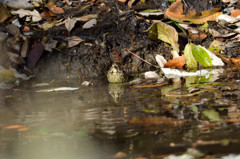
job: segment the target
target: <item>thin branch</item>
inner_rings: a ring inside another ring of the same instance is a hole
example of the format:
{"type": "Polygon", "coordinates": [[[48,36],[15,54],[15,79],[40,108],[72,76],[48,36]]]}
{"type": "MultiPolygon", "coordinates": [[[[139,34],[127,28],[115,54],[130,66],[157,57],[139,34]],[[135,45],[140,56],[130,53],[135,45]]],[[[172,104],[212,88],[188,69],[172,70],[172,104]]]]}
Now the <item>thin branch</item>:
{"type": "Polygon", "coordinates": [[[128,49],[129,54],[130,53],[141,60],[150,65],[152,66],[154,65],[149,62],[143,59],[137,55],[132,52],[128,49]]]}

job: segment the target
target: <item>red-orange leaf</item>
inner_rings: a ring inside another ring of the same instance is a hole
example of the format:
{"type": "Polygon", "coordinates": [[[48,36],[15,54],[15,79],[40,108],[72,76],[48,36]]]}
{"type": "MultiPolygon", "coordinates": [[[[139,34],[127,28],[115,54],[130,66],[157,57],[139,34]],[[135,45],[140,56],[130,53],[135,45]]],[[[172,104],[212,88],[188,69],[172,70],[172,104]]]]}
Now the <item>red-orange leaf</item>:
{"type": "Polygon", "coordinates": [[[180,68],[181,68],[186,64],[185,61],[184,55],[180,56],[176,58],[174,58],[171,60],[167,61],[167,63],[163,66],[166,67],[172,67],[177,68],[175,67],[180,68]]]}
{"type": "Polygon", "coordinates": [[[7,129],[18,129],[24,127],[23,125],[10,125],[3,128],[7,129]]]}
{"type": "Polygon", "coordinates": [[[231,58],[231,62],[236,65],[240,65],[240,57],[236,57],[238,58],[231,58]]]}
{"type": "Polygon", "coordinates": [[[20,132],[21,132],[29,130],[29,128],[27,127],[23,127],[16,130],[20,132]]]}
{"type": "Polygon", "coordinates": [[[176,2],[172,3],[170,7],[166,10],[165,15],[167,15],[169,18],[174,19],[182,19],[184,17],[183,12],[183,5],[182,0],[176,0],[176,2]]]}
{"type": "Polygon", "coordinates": [[[51,12],[55,14],[64,14],[65,12],[62,8],[58,7],[55,5],[51,6],[48,7],[51,12]]]}
{"type": "Polygon", "coordinates": [[[231,11],[231,16],[236,17],[238,17],[240,14],[240,9],[236,9],[231,11]]]}

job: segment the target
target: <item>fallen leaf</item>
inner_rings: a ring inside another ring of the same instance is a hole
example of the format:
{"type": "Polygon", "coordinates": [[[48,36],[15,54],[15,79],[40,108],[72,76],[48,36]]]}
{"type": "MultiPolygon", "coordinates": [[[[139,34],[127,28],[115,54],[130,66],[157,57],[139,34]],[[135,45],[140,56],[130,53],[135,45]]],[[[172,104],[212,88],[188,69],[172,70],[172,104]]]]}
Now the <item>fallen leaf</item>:
{"type": "Polygon", "coordinates": [[[185,61],[184,55],[182,56],[181,56],[174,58],[171,60],[167,61],[167,64],[166,62],[165,67],[169,67],[172,68],[172,67],[176,68],[174,67],[181,68],[186,64],[185,61]]]}
{"type": "Polygon", "coordinates": [[[200,31],[199,33],[189,33],[189,39],[190,39],[195,42],[200,42],[208,37],[207,36],[205,33],[204,33],[200,31]]]}
{"type": "Polygon", "coordinates": [[[204,110],[202,113],[203,116],[209,120],[213,122],[217,122],[221,121],[220,117],[218,112],[213,109],[208,109],[210,110],[204,110]]]}
{"type": "Polygon", "coordinates": [[[17,129],[18,132],[21,132],[29,130],[29,128],[24,126],[24,127],[17,129]]]}
{"type": "Polygon", "coordinates": [[[17,129],[25,127],[24,125],[10,125],[3,128],[7,129],[17,129]]]}
{"type": "Polygon", "coordinates": [[[197,62],[192,53],[192,48],[190,43],[189,43],[185,46],[184,53],[186,64],[188,68],[196,68],[197,66],[197,62]]]}
{"type": "Polygon", "coordinates": [[[83,29],[87,29],[92,27],[97,24],[97,20],[96,19],[92,19],[90,20],[83,25],[83,29]]]}
{"type": "Polygon", "coordinates": [[[53,5],[48,7],[51,12],[55,14],[64,14],[65,12],[62,8],[58,7],[56,6],[58,5],[53,5]]]}
{"type": "Polygon", "coordinates": [[[7,18],[8,20],[8,18],[10,15],[8,11],[8,10],[5,5],[1,4],[0,5],[0,23],[4,22],[7,18]]]}
{"type": "Polygon", "coordinates": [[[132,124],[139,124],[147,126],[153,125],[157,125],[164,124],[178,126],[183,125],[186,121],[187,120],[182,120],[170,118],[164,117],[160,117],[154,116],[156,117],[147,117],[139,118],[135,117],[130,120],[129,122],[132,124]]]}
{"type": "Polygon", "coordinates": [[[98,14],[91,14],[83,16],[77,18],[73,18],[79,21],[89,21],[89,20],[98,18],[98,14]]]}
{"type": "Polygon", "coordinates": [[[113,158],[116,159],[123,159],[127,157],[127,154],[123,152],[117,152],[114,156],[113,158]]]}
{"type": "Polygon", "coordinates": [[[159,39],[170,44],[175,52],[179,53],[178,35],[178,34],[174,27],[171,26],[167,24],[160,21],[158,21],[156,22],[150,26],[151,27],[147,30],[149,34],[149,37],[154,40],[159,39]]]}
{"type": "Polygon", "coordinates": [[[117,1],[125,3],[127,0],[119,0],[117,1]]]}
{"type": "Polygon", "coordinates": [[[176,0],[176,1],[172,3],[170,7],[166,10],[165,15],[172,19],[177,19],[177,20],[181,19],[186,15],[183,15],[183,5],[182,0],[176,0]]]}
{"type": "Polygon", "coordinates": [[[1,70],[0,73],[0,82],[9,82],[16,81],[16,77],[15,77],[13,72],[10,70],[1,70]]]}
{"type": "Polygon", "coordinates": [[[234,9],[236,10],[232,10],[230,16],[236,17],[240,16],[240,9],[234,9]]]}
{"type": "Polygon", "coordinates": [[[204,10],[203,12],[199,13],[197,13],[194,9],[193,11],[189,13],[180,20],[187,21],[189,21],[195,24],[202,24],[208,21],[217,21],[215,20],[219,17],[218,16],[222,15],[222,12],[217,12],[221,9],[219,8],[214,8],[211,10],[204,10]]]}
{"type": "Polygon", "coordinates": [[[32,47],[27,56],[27,68],[31,70],[35,69],[34,68],[37,64],[40,58],[43,53],[44,49],[44,45],[40,42],[35,42],[32,46],[32,47]]]}
{"type": "Polygon", "coordinates": [[[163,68],[166,62],[167,62],[165,58],[164,57],[160,55],[156,55],[155,58],[160,68],[163,68]]]}
{"type": "Polygon", "coordinates": [[[196,60],[197,61],[202,65],[205,67],[210,67],[212,66],[212,62],[210,57],[208,53],[202,48],[198,46],[193,44],[194,43],[190,43],[192,51],[192,53],[194,57],[196,60]]]}
{"type": "Polygon", "coordinates": [[[145,10],[138,13],[139,15],[147,17],[152,16],[159,16],[164,14],[165,13],[161,10],[151,9],[147,9],[149,10],[145,10]]]}
{"type": "Polygon", "coordinates": [[[129,0],[128,3],[128,7],[131,8],[133,3],[136,1],[134,0],[129,0]]]}
{"type": "Polygon", "coordinates": [[[238,58],[231,58],[231,62],[235,65],[238,65],[239,67],[240,63],[240,57],[236,57],[238,58]]]}
{"type": "Polygon", "coordinates": [[[20,18],[27,16],[31,16],[32,17],[32,21],[35,22],[37,22],[41,20],[42,18],[38,11],[34,9],[33,11],[26,10],[22,9],[20,9],[16,11],[11,11],[12,14],[17,15],[15,14],[19,15],[20,18]]]}
{"type": "Polygon", "coordinates": [[[69,33],[71,31],[75,25],[77,21],[76,19],[71,19],[69,16],[65,24],[65,26],[69,33]]]}
{"type": "Polygon", "coordinates": [[[47,22],[41,25],[40,27],[44,29],[44,30],[48,30],[48,29],[53,27],[58,21],[56,20],[52,20],[54,21],[47,22]]]}
{"type": "Polygon", "coordinates": [[[157,73],[152,71],[148,71],[147,73],[146,71],[144,75],[145,79],[157,79],[161,77],[157,74],[157,73]]]}
{"type": "Polygon", "coordinates": [[[69,48],[77,45],[84,41],[84,40],[77,36],[71,36],[73,37],[69,37],[67,38],[68,42],[68,46],[69,48]]]}
{"type": "Polygon", "coordinates": [[[221,58],[217,57],[215,54],[204,47],[203,47],[199,45],[198,44],[199,47],[206,51],[206,52],[209,56],[211,60],[212,66],[224,66],[225,65],[223,61],[222,62],[221,58]]]}

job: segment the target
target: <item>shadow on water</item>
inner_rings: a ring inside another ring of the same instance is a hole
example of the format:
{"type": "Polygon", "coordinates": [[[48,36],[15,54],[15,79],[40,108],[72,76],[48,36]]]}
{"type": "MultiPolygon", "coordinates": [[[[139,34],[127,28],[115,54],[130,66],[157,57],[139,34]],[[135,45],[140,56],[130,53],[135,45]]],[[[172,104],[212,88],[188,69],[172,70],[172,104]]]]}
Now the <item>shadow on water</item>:
{"type": "Polygon", "coordinates": [[[80,86],[78,81],[72,82],[56,83],[49,86],[36,88],[30,87],[30,82],[25,83],[22,87],[12,90],[0,90],[1,97],[0,98],[0,158],[11,159],[67,159],[77,159],[81,158],[88,159],[112,159],[117,152],[123,152],[128,156],[125,158],[132,158],[143,157],[153,159],[162,158],[170,154],[180,154],[185,152],[187,148],[195,147],[206,155],[222,156],[232,153],[240,153],[240,135],[239,124],[240,120],[239,97],[239,72],[233,72],[229,78],[229,70],[225,70],[224,74],[217,76],[201,77],[187,77],[160,87],[140,88],[131,88],[126,85],[110,85],[104,81],[95,81],[93,86],[80,86]],[[35,92],[38,90],[64,86],[79,87],[79,90],[43,93],[35,92]]]}

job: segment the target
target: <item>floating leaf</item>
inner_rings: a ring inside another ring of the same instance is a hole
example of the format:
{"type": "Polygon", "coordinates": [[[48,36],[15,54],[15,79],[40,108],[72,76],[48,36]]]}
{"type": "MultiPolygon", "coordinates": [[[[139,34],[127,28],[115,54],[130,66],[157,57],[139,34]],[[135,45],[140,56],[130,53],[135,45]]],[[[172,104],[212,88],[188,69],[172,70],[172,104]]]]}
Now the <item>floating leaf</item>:
{"type": "Polygon", "coordinates": [[[192,53],[194,57],[199,63],[205,67],[210,67],[212,66],[212,62],[210,57],[208,53],[202,48],[198,46],[191,43],[190,43],[192,51],[192,53]]]}
{"type": "Polygon", "coordinates": [[[1,70],[0,73],[0,82],[11,82],[16,80],[16,77],[15,77],[13,72],[10,70],[1,70]]]}
{"type": "Polygon", "coordinates": [[[184,55],[182,56],[181,56],[174,58],[171,60],[167,61],[167,64],[166,62],[165,67],[174,67],[181,68],[186,64],[185,61],[184,55]]]}
{"type": "Polygon", "coordinates": [[[167,24],[160,21],[159,21],[155,23],[148,29],[149,37],[154,40],[159,39],[172,45],[174,52],[175,50],[178,54],[179,52],[178,35],[178,34],[174,27],[171,26],[167,24]]]}
{"type": "Polygon", "coordinates": [[[212,109],[208,110],[206,110],[202,112],[202,115],[209,120],[214,122],[218,122],[221,121],[220,117],[218,112],[212,109]]]}
{"type": "Polygon", "coordinates": [[[190,43],[189,43],[185,46],[184,53],[186,64],[188,68],[196,68],[197,66],[197,62],[192,53],[192,48],[190,43]]]}
{"type": "Polygon", "coordinates": [[[75,23],[78,21],[75,19],[71,19],[69,16],[65,24],[65,26],[69,33],[71,31],[75,25],[75,23]]]}
{"type": "Polygon", "coordinates": [[[151,117],[137,118],[135,117],[130,120],[130,123],[133,124],[139,124],[147,126],[153,125],[157,125],[164,124],[178,126],[182,125],[187,121],[185,120],[174,119],[172,118],[160,117],[154,116],[156,117],[151,117]]]}
{"type": "Polygon", "coordinates": [[[17,129],[25,127],[24,125],[10,125],[3,128],[7,129],[17,129]]]}

